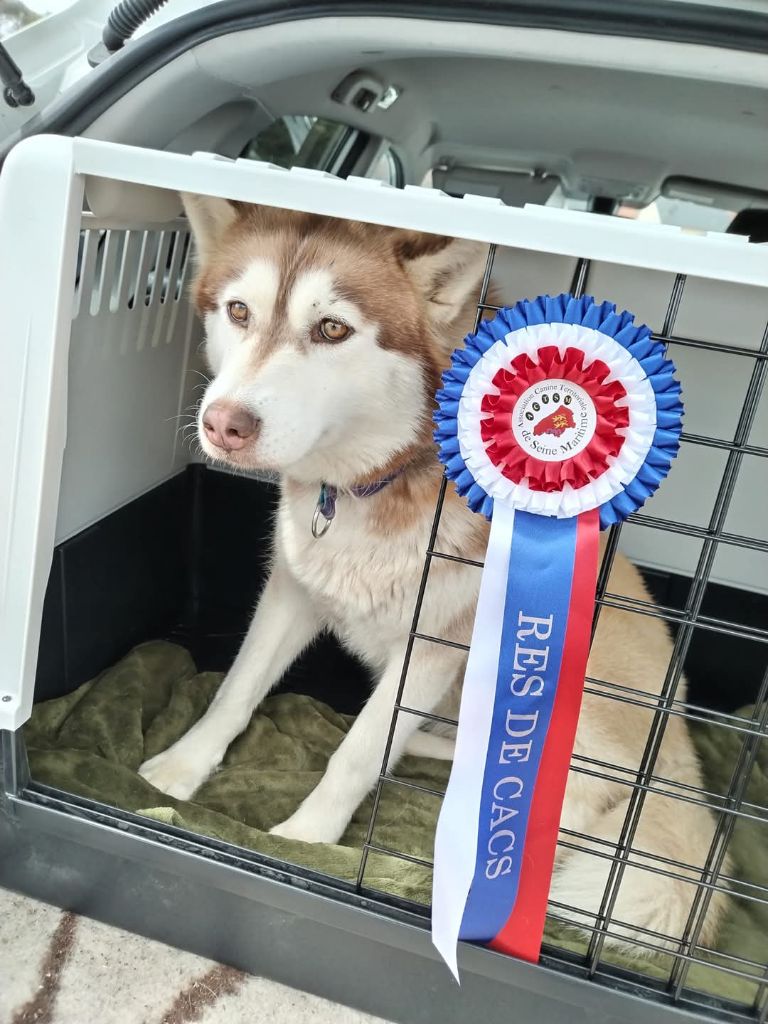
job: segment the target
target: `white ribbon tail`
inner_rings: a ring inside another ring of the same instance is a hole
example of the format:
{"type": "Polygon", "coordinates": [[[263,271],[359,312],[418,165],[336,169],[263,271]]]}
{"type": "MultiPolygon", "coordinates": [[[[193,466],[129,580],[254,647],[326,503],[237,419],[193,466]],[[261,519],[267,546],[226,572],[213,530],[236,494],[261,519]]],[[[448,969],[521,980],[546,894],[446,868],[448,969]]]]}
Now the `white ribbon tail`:
{"type": "Polygon", "coordinates": [[[496,501],[494,509],[462,694],[459,723],[452,771],[440,814],[435,837],[432,912],[432,941],[458,981],[457,943],[465,906],[475,869],[479,812],[486,756],[492,720],[503,623],[509,561],[515,511],[496,501]]]}

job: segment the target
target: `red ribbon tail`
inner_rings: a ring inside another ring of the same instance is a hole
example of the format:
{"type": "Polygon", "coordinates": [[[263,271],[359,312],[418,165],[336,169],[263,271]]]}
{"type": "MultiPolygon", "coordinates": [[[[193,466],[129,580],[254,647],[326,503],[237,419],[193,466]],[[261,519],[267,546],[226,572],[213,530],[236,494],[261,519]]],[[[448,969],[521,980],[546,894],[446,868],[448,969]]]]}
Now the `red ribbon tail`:
{"type": "Polygon", "coordinates": [[[562,807],[581,705],[590,640],[598,566],[599,534],[599,512],[595,510],[578,515],[575,555],[568,617],[556,698],[544,746],[536,787],[534,793],[517,898],[513,909],[504,926],[489,944],[490,948],[534,963],[539,959],[562,807]]]}

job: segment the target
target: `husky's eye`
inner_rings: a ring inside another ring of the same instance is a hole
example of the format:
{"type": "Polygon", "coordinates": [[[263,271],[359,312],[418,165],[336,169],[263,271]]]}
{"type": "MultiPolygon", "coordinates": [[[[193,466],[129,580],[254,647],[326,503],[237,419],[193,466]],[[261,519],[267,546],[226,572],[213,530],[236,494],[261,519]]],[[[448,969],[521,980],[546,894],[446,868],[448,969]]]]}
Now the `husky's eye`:
{"type": "Polygon", "coordinates": [[[341,321],[330,318],[324,318],[317,326],[317,330],[319,334],[318,340],[332,342],[339,342],[344,340],[352,333],[352,329],[348,325],[341,321]]]}
{"type": "Polygon", "coordinates": [[[227,304],[227,310],[230,320],[239,325],[243,326],[247,324],[249,317],[249,310],[247,305],[240,301],[232,301],[227,304]]]}

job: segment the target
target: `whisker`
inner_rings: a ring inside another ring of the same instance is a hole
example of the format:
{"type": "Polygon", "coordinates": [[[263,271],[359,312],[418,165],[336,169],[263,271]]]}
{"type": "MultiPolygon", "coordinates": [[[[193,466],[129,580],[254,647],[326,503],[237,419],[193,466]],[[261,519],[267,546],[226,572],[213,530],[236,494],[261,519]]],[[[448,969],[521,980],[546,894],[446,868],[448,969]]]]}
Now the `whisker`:
{"type": "Polygon", "coordinates": [[[180,436],[183,441],[186,441],[197,437],[197,423],[188,423],[180,426],[177,431],[177,436],[180,436]]]}
{"type": "Polygon", "coordinates": [[[203,372],[194,368],[189,368],[188,372],[196,375],[201,377],[207,384],[211,384],[211,378],[203,372]]]}

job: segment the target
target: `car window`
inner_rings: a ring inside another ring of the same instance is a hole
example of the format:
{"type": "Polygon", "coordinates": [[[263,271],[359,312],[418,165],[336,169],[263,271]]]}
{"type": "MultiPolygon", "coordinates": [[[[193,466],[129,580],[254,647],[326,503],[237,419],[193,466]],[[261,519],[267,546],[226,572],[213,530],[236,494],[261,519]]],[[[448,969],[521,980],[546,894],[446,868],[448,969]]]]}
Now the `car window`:
{"type": "Polygon", "coordinates": [[[320,169],[335,170],[339,168],[346,155],[362,133],[341,123],[313,116],[292,115],[279,118],[266,127],[248,143],[241,154],[243,158],[270,162],[288,168],[295,166],[320,169]]]}
{"type": "Polygon", "coordinates": [[[661,196],[643,208],[619,205],[616,211],[617,216],[676,226],[691,230],[725,232],[735,216],[737,210],[722,208],[714,203],[708,204],[661,196]]]}
{"type": "Polygon", "coordinates": [[[400,187],[404,186],[404,173],[401,162],[391,147],[386,147],[367,172],[366,177],[373,178],[400,187]]]}
{"type": "Polygon", "coordinates": [[[41,13],[19,0],[4,0],[0,5],[0,40],[5,39],[40,19],[41,13]]]}

